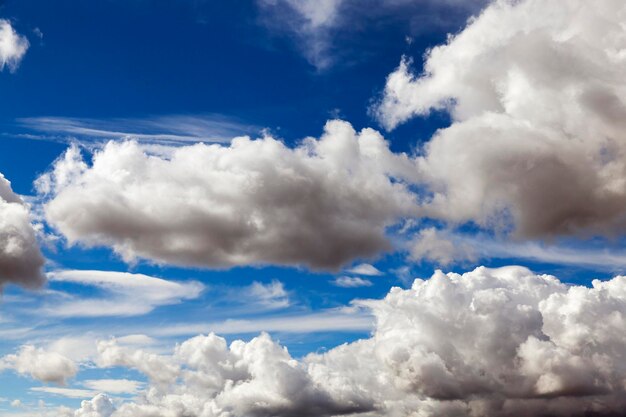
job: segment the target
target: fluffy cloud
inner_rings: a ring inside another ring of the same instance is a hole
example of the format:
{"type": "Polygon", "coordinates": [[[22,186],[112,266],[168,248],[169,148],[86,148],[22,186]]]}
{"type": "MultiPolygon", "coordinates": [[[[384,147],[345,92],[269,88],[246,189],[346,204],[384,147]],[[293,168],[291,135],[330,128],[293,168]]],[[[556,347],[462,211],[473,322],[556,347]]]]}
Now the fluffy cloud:
{"type": "Polygon", "coordinates": [[[7,283],[14,283],[31,288],[40,286],[45,280],[41,270],[44,263],[44,259],[40,251],[36,238],[36,234],[30,222],[28,206],[12,191],[9,181],[0,173],[0,287],[7,283]]]}
{"type": "Polygon", "coordinates": [[[446,232],[433,228],[424,228],[418,232],[410,244],[409,253],[409,259],[417,261],[427,260],[443,266],[462,261],[473,261],[478,257],[476,251],[470,244],[459,239],[455,239],[454,236],[447,236],[446,232]]]}
{"type": "Polygon", "coordinates": [[[4,19],[0,19],[0,71],[7,67],[12,71],[16,69],[26,52],[29,46],[29,43],[27,39],[16,32],[9,21],[4,19]]]}
{"type": "Polygon", "coordinates": [[[45,308],[47,314],[56,316],[67,317],[131,316],[149,313],[157,307],[181,303],[182,301],[197,298],[205,288],[201,283],[193,281],[185,282],[174,282],[141,274],[107,271],[59,270],[51,272],[47,275],[51,283],[71,283],[94,287],[102,291],[106,296],[100,298],[94,297],[80,298],[70,294],[60,293],[52,293],[61,298],[60,302],[52,304],[45,308]]]}
{"type": "Polygon", "coordinates": [[[99,394],[90,400],[82,401],[80,409],[76,410],[72,417],[110,417],[115,409],[114,405],[111,399],[105,394],[99,394]]]}
{"type": "Polygon", "coordinates": [[[114,339],[100,344],[100,366],[130,366],[145,373],[152,382],[137,401],[124,403],[111,415],[115,417],[168,416],[330,416],[364,413],[368,416],[540,416],[617,416],[626,406],[626,337],[623,331],[626,321],[626,277],[616,277],[608,281],[594,281],[592,287],[568,286],[552,276],[535,274],[522,267],[480,268],[462,275],[437,271],[429,280],[417,279],[409,290],[394,288],[384,299],[364,302],[376,315],[377,325],[371,338],[342,345],[323,354],[312,354],[299,361],[293,359],[286,350],[265,334],[246,342],[237,340],[228,345],[225,340],[213,334],[195,337],[179,345],[172,355],[165,356],[118,345],[114,339]]]}
{"type": "Polygon", "coordinates": [[[172,149],[170,157],[150,155],[135,142],[111,143],[95,154],[91,166],[84,162],[77,148],[72,148],[56,162],[52,171],[38,180],[39,190],[50,193],[45,209],[46,219],[73,243],[80,242],[89,245],[110,245],[127,260],[144,258],[176,264],[216,267],[251,264],[305,265],[315,268],[335,268],[355,258],[373,256],[391,246],[385,235],[385,228],[414,209],[414,197],[406,185],[416,175],[413,161],[405,155],[392,153],[381,135],[369,128],[357,133],[347,122],[330,121],[320,139],[309,138],[293,149],[270,137],[254,140],[245,137],[235,138],[229,146],[200,144],[172,149]]]}
{"type": "Polygon", "coordinates": [[[555,235],[582,234],[612,235],[626,231],[626,138],[624,134],[626,115],[626,37],[623,30],[626,17],[626,5],[621,0],[603,0],[592,2],[581,0],[534,0],[512,1],[500,0],[494,2],[457,35],[450,38],[448,42],[429,51],[425,60],[423,73],[418,76],[411,74],[407,60],[388,78],[382,101],[376,110],[380,119],[389,129],[414,116],[424,116],[435,110],[447,110],[453,118],[452,126],[439,131],[424,148],[420,170],[433,195],[426,205],[432,217],[455,222],[475,221],[483,226],[503,230],[512,228],[519,237],[551,237],[555,235]]]}
{"type": "Polygon", "coordinates": [[[43,382],[51,382],[59,384],[65,384],[66,380],[72,377],[76,374],[78,369],[76,364],[70,359],[54,351],[49,351],[30,345],[23,345],[16,354],[9,354],[0,359],[0,370],[5,369],[11,369],[20,374],[27,375],[43,382]]]}

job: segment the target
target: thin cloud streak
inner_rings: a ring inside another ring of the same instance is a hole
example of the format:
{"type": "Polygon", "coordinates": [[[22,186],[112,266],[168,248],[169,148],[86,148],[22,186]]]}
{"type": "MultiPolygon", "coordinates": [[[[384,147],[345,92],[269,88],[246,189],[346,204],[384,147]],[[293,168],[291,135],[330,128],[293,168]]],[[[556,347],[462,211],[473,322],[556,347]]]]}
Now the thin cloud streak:
{"type": "Polygon", "coordinates": [[[220,115],[193,116],[189,115],[170,115],[141,118],[129,118],[97,119],[62,117],[37,117],[17,119],[17,125],[32,132],[27,133],[21,132],[14,134],[5,132],[4,135],[32,139],[47,140],[57,142],[78,142],[87,144],[102,143],[112,139],[133,139],[144,143],[167,146],[173,146],[199,142],[216,143],[228,143],[233,137],[256,134],[262,130],[260,127],[244,123],[238,120],[220,115]]]}
{"type": "Polygon", "coordinates": [[[317,313],[272,317],[251,320],[241,319],[189,324],[188,323],[169,326],[162,326],[146,332],[152,336],[169,337],[193,335],[212,332],[223,335],[248,334],[263,332],[304,333],[333,332],[368,332],[372,330],[374,325],[373,318],[370,313],[360,309],[353,310],[348,308],[347,310],[334,310],[317,313]]]}

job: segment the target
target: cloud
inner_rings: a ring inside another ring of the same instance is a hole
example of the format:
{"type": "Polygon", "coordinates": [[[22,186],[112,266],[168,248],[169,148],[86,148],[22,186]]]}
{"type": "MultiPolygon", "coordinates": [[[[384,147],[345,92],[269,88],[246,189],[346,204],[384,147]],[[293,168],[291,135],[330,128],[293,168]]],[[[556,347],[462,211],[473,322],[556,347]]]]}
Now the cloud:
{"type": "Polygon", "coordinates": [[[72,377],[77,373],[78,369],[75,363],[70,359],[56,352],[46,350],[30,345],[23,345],[16,354],[10,354],[5,356],[0,359],[0,370],[7,369],[11,369],[20,374],[29,376],[43,382],[52,382],[57,384],[64,385],[67,379],[72,377]]]}
{"type": "Polygon", "coordinates": [[[374,276],[380,276],[385,274],[372,265],[366,263],[362,263],[351,268],[347,270],[347,272],[359,275],[374,276]]]}
{"type": "Polygon", "coordinates": [[[29,210],[27,206],[18,195],[13,192],[9,181],[0,173],[0,287],[8,283],[14,283],[29,288],[38,288],[46,281],[42,273],[42,269],[45,260],[39,249],[36,237],[36,233],[30,221],[29,210]]]}
{"type": "Polygon", "coordinates": [[[277,280],[273,280],[270,284],[265,284],[254,281],[245,291],[244,298],[250,298],[251,303],[256,303],[265,308],[271,309],[284,308],[290,305],[289,295],[285,289],[283,283],[277,280]]]}
{"type": "Polygon", "coordinates": [[[601,242],[602,246],[586,244],[581,245],[571,241],[545,243],[534,241],[515,242],[481,233],[473,234],[457,233],[450,230],[428,228],[422,230],[410,240],[408,245],[409,259],[416,261],[426,260],[439,265],[464,264],[474,262],[483,259],[512,259],[533,261],[557,265],[570,265],[589,268],[604,271],[621,271],[626,269],[626,257],[619,248],[619,243],[614,241],[616,248],[607,247],[606,242],[601,242]]]}
{"type": "Polygon", "coordinates": [[[82,381],[83,385],[91,389],[102,393],[115,394],[137,394],[141,388],[145,385],[143,382],[125,379],[101,379],[97,380],[88,380],[82,381]]]}
{"type": "Polygon", "coordinates": [[[202,116],[176,115],[150,117],[139,119],[118,118],[114,119],[92,119],[57,117],[45,117],[21,118],[17,120],[19,126],[38,132],[45,135],[17,134],[28,137],[46,139],[65,142],[78,141],[86,145],[101,145],[112,139],[133,139],[145,144],[165,146],[173,146],[199,142],[229,142],[231,138],[245,134],[255,133],[261,131],[260,127],[249,125],[234,119],[219,115],[211,114],[202,116]]]}
{"type": "Polygon", "coordinates": [[[368,287],[374,284],[369,280],[357,277],[341,276],[332,281],[332,284],[339,287],[348,288],[368,287]]]}
{"type": "Polygon", "coordinates": [[[250,334],[262,332],[298,333],[333,332],[367,332],[371,330],[373,325],[372,317],[361,309],[353,307],[336,309],[329,309],[307,314],[295,314],[291,312],[286,315],[271,316],[254,319],[230,319],[222,321],[193,323],[189,322],[181,323],[169,326],[161,326],[150,331],[153,336],[172,336],[191,335],[200,333],[213,332],[226,335],[231,334],[250,334]]]}
{"type": "Polygon", "coordinates": [[[441,26],[447,27],[464,20],[473,12],[478,11],[484,0],[384,0],[257,0],[264,23],[272,30],[285,33],[294,37],[298,48],[311,64],[321,71],[327,69],[339,61],[338,56],[345,55],[350,48],[341,46],[352,38],[357,38],[364,27],[368,27],[368,33],[390,22],[405,29],[407,34],[414,35],[426,27],[441,26]]]}
{"type": "Polygon", "coordinates": [[[0,72],[7,66],[11,72],[12,71],[16,70],[25,54],[29,46],[29,42],[25,37],[18,34],[13,28],[10,22],[4,19],[0,19],[0,72]]]}
{"type": "Polygon", "coordinates": [[[69,388],[51,387],[45,386],[43,387],[34,387],[30,388],[30,391],[50,394],[57,395],[69,398],[86,399],[91,399],[99,393],[93,390],[78,389],[74,388],[69,388]]]}
{"type": "Polygon", "coordinates": [[[302,265],[317,269],[335,269],[356,258],[372,257],[392,247],[385,234],[386,228],[414,209],[414,197],[407,186],[416,172],[412,160],[405,155],[391,152],[386,141],[375,131],[366,128],[358,134],[347,122],[330,121],[321,139],[308,138],[293,149],[270,137],[254,140],[244,137],[234,139],[230,146],[199,144],[173,149],[170,157],[150,155],[135,142],[110,143],[94,154],[91,166],[85,162],[76,147],[70,148],[38,182],[39,191],[48,193],[45,212],[48,222],[65,235],[70,243],[80,243],[90,246],[110,246],[127,261],[144,258],[163,263],[212,267],[259,264],[302,265]]]}
{"type": "Polygon", "coordinates": [[[81,402],[81,407],[75,411],[73,417],[109,417],[114,413],[115,409],[114,405],[111,399],[105,394],[97,394],[94,398],[90,400],[86,400],[81,402]]]}
{"type": "Polygon", "coordinates": [[[514,266],[495,269],[481,267],[462,275],[437,271],[429,280],[416,280],[410,289],[393,288],[384,299],[363,301],[376,316],[376,326],[371,338],[343,345],[321,354],[311,354],[299,361],[292,358],[286,350],[265,333],[247,342],[237,340],[228,345],[224,339],[213,334],[194,337],[180,344],[171,355],[159,356],[142,350],[118,346],[114,339],[100,345],[101,365],[133,367],[149,376],[152,384],[138,400],[122,403],[112,417],[167,415],[217,416],[226,414],[236,416],[331,416],[355,414],[397,416],[521,416],[617,416],[626,406],[626,371],[622,365],[626,357],[626,340],[622,332],[626,318],[626,277],[619,276],[607,281],[594,281],[592,287],[570,286],[549,275],[536,275],[524,268],[514,266]]]}
{"type": "Polygon", "coordinates": [[[511,230],[519,238],[550,238],[563,235],[593,235],[614,236],[626,232],[626,187],[626,141],[623,133],[626,116],[625,46],[622,25],[626,6],[622,1],[604,0],[592,3],[581,0],[495,1],[457,35],[450,38],[448,42],[429,51],[421,75],[412,74],[409,60],[403,60],[399,68],[389,76],[377,116],[389,130],[414,116],[425,116],[434,111],[448,111],[452,117],[452,126],[439,130],[425,146],[418,165],[431,194],[424,204],[431,217],[457,223],[472,221],[484,227],[505,232],[511,230]]]}
{"type": "Polygon", "coordinates": [[[185,300],[197,298],[205,288],[201,283],[193,281],[185,282],[174,282],[141,274],[107,271],[60,270],[47,273],[50,283],[70,283],[95,287],[105,294],[101,297],[78,298],[67,294],[58,302],[44,308],[49,315],[64,317],[93,317],[116,316],[130,316],[147,314],[158,307],[167,305],[178,304],[185,300]]]}
{"type": "Polygon", "coordinates": [[[424,228],[417,233],[410,244],[409,251],[409,259],[416,261],[428,260],[442,266],[446,266],[454,263],[466,261],[475,261],[477,257],[476,249],[470,244],[459,239],[453,239],[445,233],[435,228],[424,228]]]}

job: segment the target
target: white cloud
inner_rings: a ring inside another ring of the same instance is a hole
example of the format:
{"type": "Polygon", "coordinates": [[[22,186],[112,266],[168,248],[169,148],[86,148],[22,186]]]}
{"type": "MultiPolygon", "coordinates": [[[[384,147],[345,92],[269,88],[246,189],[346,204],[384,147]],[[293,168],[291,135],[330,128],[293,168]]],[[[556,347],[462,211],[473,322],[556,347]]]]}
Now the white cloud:
{"type": "Polygon", "coordinates": [[[137,394],[141,388],[145,385],[143,382],[125,379],[101,379],[97,380],[85,380],[81,383],[86,387],[98,392],[110,394],[137,394]]]}
{"type": "Polygon", "coordinates": [[[603,271],[623,271],[626,267],[626,257],[616,244],[614,248],[607,247],[606,242],[601,246],[586,244],[581,245],[571,241],[546,243],[534,241],[510,241],[480,233],[472,235],[452,232],[448,230],[422,229],[409,243],[409,256],[412,260],[419,261],[425,259],[443,265],[474,262],[480,259],[513,259],[533,261],[559,265],[570,265],[590,268],[603,271]]]}
{"type": "Polygon", "coordinates": [[[45,386],[43,387],[34,387],[30,388],[30,391],[43,393],[57,395],[69,398],[84,399],[90,399],[99,393],[93,390],[78,389],[74,388],[70,388],[52,387],[45,386]]]}
{"type": "Polygon", "coordinates": [[[347,288],[368,287],[374,284],[369,280],[358,277],[341,276],[332,281],[333,285],[340,287],[347,288]]]}
{"type": "Polygon", "coordinates": [[[290,306],[289,294],[284,288],[283,283],[277,280],[274,280],[268,284],[264,284],[259,282],[254,282],[245,290],[248,294],[243,294],[245,298],[249,298],[253,303],[257,303],[263,307],[271,309],[284,308],[290,306]]]}
{"type": "Polygon", "coordinates": [[[556,235],[589,234],[612,236],[626,231],[626,187],[626,149],[624,131],[626,116],[626,40],[623,29],[626,5],[620,0],[585,1],[581,0],[524,0],[520,1],[496,1],[461,32],[427,54],[422,75],[412,75],[406,60],[388,78],[383,98],[377,110],[380,119],[389,129],[414,116],[424,116],[435,110],[446,110],[452,115],[453,125],[439,131],[424,148],[419,168],[432,194],[425,207],[431,217],[458,223],[473,221],[482,226],[507,231],[510,227],[518,237],[550,238],[556,235]]]}
{"type": "Polygon", "coordinates": [[[477,257],[476,249],[471,245],[459,239],[455,239],[444,232],[434,228],[424,228],[413,238],[409,248],[409,259],[416,261],[428,260],[443,266],[446,266],[456,262],[471,261],[475,261],[477,257]]]}
{"type": "Polygon", "coordinates": [[[330,121],[321,140],[309,138],[293,149],[270,137],[254,140],[244,137],[234,139],[230,146],[198,144],[174,149],[170,158],[148,154],[136,142],[110,143],[96,153],[90,166],[85,163],[76,148],[71,148],[38,183],[40,190],[51,192],[45,210],[47,220],[73,243],[80,242],[87,245],[109,245],[129,262],[139,257],[172,264],[217,267],[254,264],[306,265],[315,268],[336,268],[355,258],[371,257],[391,247],[385,235],[385,228],[413,210],[414,198],[405,183],[414,177],[415,165],[406,155],[392,153],[383,137],[369,128],[357,133],[347,122],[330,121]]]}
{"type": "Polygon", "coordinates": [[[204,286],[200,283],[195,281],[183,282],[175,282],[140,274],[134,274],[122,272],[102,271],[61,270],[47,273],[51,283],[59,282],[81,284],[79,285],[96,287],[104,293],[102,297],[95,297],[81,298],[76,296],[62,297],[60,301],[54,303],[44,308],[47,314],[64,317],[92,317],[115,316],[129,316],[146,314],[158,307],[167,305],[178,304],[185,300],[197,298],[204,291],[204,286]]]}
{"type": "Polygon", "coordinates": [[[72,377],[77,373],[78,369],[77,365],[70,359],[56,352],[49,351],[30,345],[23,345],[16,354],[10,354],[5,356],[0,359],[0,370],[7,369],[11,369],[20,374],[27,375],[43,382],[51,382],[63,385],[67,379],[72,377]]]}
{"type": "Polygon", "coordinates": [[[0,72],[6,67],[8,67],[10,71],[14,71],[19,65],[29,46],[29,42],[25,37],[18,34],[13,28],[10,22],[4,19],[0,19],[0,72]]]}
{"type": "Polygon", "coordinates": [[[347,270],[347,272],[359,275],[374,276],[380,276],[385,274],[372,265],[366,263],[362,263],[351,268],[347,270]]]}
{"type": "Polygon", "coordinates": [[[225,340],[212,334],[192,338],[178,346],[172,355],[160,356],[140,350],[118,347],[115,340],[104,343],[99,350],[108,366],[129,366],[142,371],[151,378],[151,385],[138,400],[120,405],[113,417],[165,415],[215,416],[219,415],[274,416],[333,416],[363,412],[371,415],[431,417],[438,416],[553,416],[618,415],[626,406],[626,339],[623,330],[626,320],[626,277],[616,277],[608,281],[593,281],[593,287],[569,286],[549,275],[535,275],[523,267],[480,268],[462,275],[437,271],[429,280],[416,280],[410,289],[393,288],[383,300],[363,301],[376,315],[377,324],[372,337],[343,345],[322,354],[312,354],[298,361],[265,333],[249,342],[236,341],[228,345],[225,340]]]}
{"type": "Polygon", "coordinates": [[[265,317],[256,319],[230,319],[223,321],[192,323],[188,322],[167,326],[162,326],[150,330],[150,334],[157,336],[174,336],[191,335],[201,333],[213,332],[226,335],[231,334],[247,334],[265,332],[298,333],[333,332],[366,332],[371,330],[373,325],[372,317],[361,309],[350,307],[338,309],[330,309],[308,314],[295,314],[291,312],[286,315],[265,317]]]}
{"type": "Polygon", "coordinates": [[[260,127],[249,125],[228,117],[212,114],[195,116],[187,115],[175,115],[152,117],[137,119],[120,118],[114,119],[90,119],[55,117],[19,118],[18,122],[20,126],[44,134],[20,134],[29,138],[36,138],[65,142],[75,142],[79,139],[82,144],[94,146],[101,145],[112,139],[133,139],[145,144],[169,146],[186,144],[198,142],[228,142],[234,137],[261,131],[260,127]]]}
{"type": "Polygon", "coordinates": [[[7,283],[14,283],[30,288],[40,287],[45,281],[42,271],[44,260],[39,248],[36,237],[36,232],[31,223],[28,208],[21,198],[13,192],[9,181],[0,173],[0,287],[7,283]]]}
{"type": "Polygon", "coordinates": [[[82,401],[81,406],[78,410],[77,409],[72,417],[110,417],[113,413],[116,410],[112,401],[107,395],[103,394],[99,394],[91,400],[82,401]]]}

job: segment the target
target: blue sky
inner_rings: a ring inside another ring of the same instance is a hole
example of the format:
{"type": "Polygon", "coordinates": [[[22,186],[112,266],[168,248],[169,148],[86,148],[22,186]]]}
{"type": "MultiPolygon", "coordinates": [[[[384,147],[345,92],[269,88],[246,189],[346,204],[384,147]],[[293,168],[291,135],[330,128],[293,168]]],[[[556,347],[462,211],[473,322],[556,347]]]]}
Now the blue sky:
{"type": "MultiPolygon", "coordinates": [[[[420,1],[356,2],[349,0],[301,1],[292,0],[180,1],[134,0],[78,1],[6,0],[0,3],[0,21],[14,32],[13,42],[29,42],[26,52],[0,52],[0,172],[11,184],[0,183],[0,202],[13,210],[27,210],[31,227],[0,224],[0,237],[8,240],[19,227],[28,229],[19,236],[34,245],[27,254],[31,275],[15,275],[7,265],[0,311],[0,416],[82,415],[92,405],[100,417],[132,415],[132,405],[149,403],[140,392],[159,379],[140,365],[109,352],[118,349],[160,355],[168,363],[173,348],[194,336],[214,332],[230,341],[251,339],[265,331],[302,364],[316,363],[309,353],[336,355],[338,345],[393,339],[389,322],[412,301],[395,305],[394,297],[438,282],[413,284],[413,278],[430,278],[435,270],[463,273],[482,265],[493,269],[492,284],[514,301],[529,288],[514,289],[510,276],[553,287],[555,300],[573,284],[590,289],[594,278],[606,282],[624,272],[623,122],[622,42],[615,25],[593,26],[624,8],[608,0],[590,18],[571,11],[587,7],[573,0],[559,12],[557,2],[420,1]],[[560,287],[541,274],[555,275],[566,286],[560,287]],[[510,265],[526,266],[526,272],[502,268],[510,265]]],[[[373,399],[351,402],[351,408],[376,415],[400,415],[373,399]]],[[[533,304],[549,324],[549,296],[533,304]]],[[[626,314],[619,290],[610,313],[626,314]]],[[[349,414],[346,407],[330,408],[318,415],[349,414]]],[[[492,273],[476,270],[467,277],[480,281],[492,273]]],[[[445,360],[433,336],[426,345],[445,360]]],[[[545,338],[570,349],[544,327],[545,338]]],[[[623,343],[606,355],[619,361],[623,343]]],[[[298,403],[291,408],[274,415],[298,415],[298,403]]],[[[417,394],[420,402],[430,399],[428,386],[417,394]]],[[[468,297],[480,300],[477,289],[468,284],[468,297]]],[[[255,411],[230,407],[233,416],[255,411]]],[[[622,406],[607,400],[607,410],[622,406]]],[[[155,407],[165,414],[165,400],[155,407]]]]}

